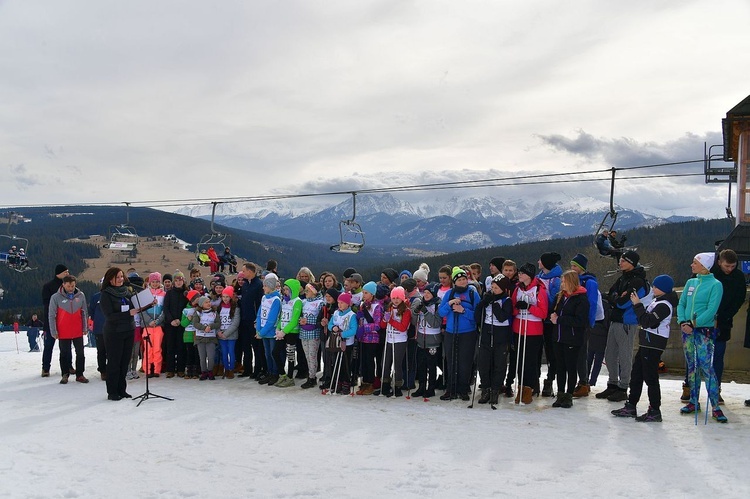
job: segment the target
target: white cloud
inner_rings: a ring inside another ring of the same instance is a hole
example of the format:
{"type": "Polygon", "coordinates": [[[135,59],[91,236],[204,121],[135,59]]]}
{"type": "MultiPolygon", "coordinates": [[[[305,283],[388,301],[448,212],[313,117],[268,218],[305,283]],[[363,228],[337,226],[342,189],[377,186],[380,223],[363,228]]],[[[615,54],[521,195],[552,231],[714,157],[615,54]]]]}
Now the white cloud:
{"type": "MultiPolygon", "coordinates": [[[[213,4],[194,0],[157,2],[46,2],[6,2],[0,5],[0,73],[0,98],[6,107],[0,118],[0,145],[5,166],[24,165],[35,186],[33,193],[7,192],[2,203],[94,202],[185,197],[240,196],[275,188],[296,192],[334,185],[359,185],[361,174],[397,184],[401,177],[443,180],[462,175],[490,176],[521,171],[550,172],[595,166],[640,164],[702,154],[702,137],[717,137],[724,112],[746,96],[750,68],[736,64],[737,55],[750,50],[750,40],[741,31],[724,28],[750,13],[750,6],[741,0],[727,0],[720,9],[701,1],[606,3],[590,0],[569,5],[549,0],[537,2],[505,2],[299,1],[230,1],[213,4]],[[704,70],[708,66],[732,71],[704,70]]],[[[696,198],[712,204],[716,188],[691,183],[696,198]]],[[[522,192],[546,197],[553,193],[549,186],[528,187],[522,192]]],[[[564,192],[593,191],[587,184],[558,186],[564,192]]],[[[639,206],[645,202],[634,189],[631,199],[639,206]]],[[[655,194],[664,210],[666,189],[655,194]]]]}

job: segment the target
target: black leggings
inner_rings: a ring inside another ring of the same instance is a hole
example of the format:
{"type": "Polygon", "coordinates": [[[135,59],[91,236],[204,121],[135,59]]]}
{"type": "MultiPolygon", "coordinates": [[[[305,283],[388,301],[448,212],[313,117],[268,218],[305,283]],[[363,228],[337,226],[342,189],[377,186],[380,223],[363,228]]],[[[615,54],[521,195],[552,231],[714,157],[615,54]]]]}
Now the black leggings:
{"type": "Polygon", "coordinates": [[[567,393],[571,394],[574,392],[577,379],[577,372],[578,354],[581,347],[578,345],[572,345],[556,342],[554,344],[557,373],[557,388],[558,394],[563,393],[567,393]]]}

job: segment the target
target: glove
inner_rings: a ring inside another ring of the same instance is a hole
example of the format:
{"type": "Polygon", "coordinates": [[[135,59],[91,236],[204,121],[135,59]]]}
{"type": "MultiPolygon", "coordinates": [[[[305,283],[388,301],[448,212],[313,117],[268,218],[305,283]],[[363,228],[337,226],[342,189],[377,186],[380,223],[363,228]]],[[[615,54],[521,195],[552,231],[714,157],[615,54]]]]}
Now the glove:
{"type": "Polygon", "coordinates": [[[482,298],[482,303],[486,305],[487,305],[493,301],[494,295],[493,293],[489,292],[485,292],[482,298]]]}
{"type": "Polygon", "coordinates": [[[523,301],[518,301],[516,304],[516,308],[519,310],[526,310],[529,308],[529,304],[527,302],[523,301]]]}
{"type": "Polygon", "coordinates": [[[384,320],[385,322],[389,322],[391,317],[391,313],[389,312],[385,312],[384,315],[384,320]]]}

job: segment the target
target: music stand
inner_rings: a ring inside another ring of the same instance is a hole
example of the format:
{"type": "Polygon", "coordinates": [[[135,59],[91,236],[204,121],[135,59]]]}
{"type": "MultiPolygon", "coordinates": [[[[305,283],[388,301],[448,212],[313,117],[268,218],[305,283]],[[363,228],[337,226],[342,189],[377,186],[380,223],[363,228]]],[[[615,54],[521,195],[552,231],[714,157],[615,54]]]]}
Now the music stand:
{"type": "MultiPolygon", "coordinates": [[[[151,363],[147,366],[146,373],[145,393],[133,398],[133,401],[139,400],[139,401],[136,407],[140,406],[142,402],[151,398],[157,398],[172,401],[175,399],[152,393],[149,389],[149,376],[150,372],[153,368],[153,363],[151,363]]],[[[144,361],[148,359],[149,347],[151,344],[151,339],[150,334],[147,334],[144,349],[144,361]]],[[[136,293],[135,298],[139,309],[141,308],[139,299],[136,293]]],[[[148,326],[143,326],[147,333],[148,333],[148,326]]]]}

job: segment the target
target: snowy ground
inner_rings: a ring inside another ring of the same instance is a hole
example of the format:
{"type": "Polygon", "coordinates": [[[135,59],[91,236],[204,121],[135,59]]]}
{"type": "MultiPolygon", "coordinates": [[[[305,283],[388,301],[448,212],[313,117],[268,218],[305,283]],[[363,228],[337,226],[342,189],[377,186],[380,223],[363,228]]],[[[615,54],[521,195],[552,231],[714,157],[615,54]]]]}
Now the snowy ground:
{"type": "MultiPolygon", "coordinates": [[[[247,379],[205,381],[159,378],[150,383],[153,392],[176,399],[171,402],[153,398],[136,409],[134,401],[107,401],[105,387],[95,371],[95,349],[86,349],[89,384],[60,385],[56,347],[51,378],[40,378],[41,353],[29,353],[24,332],[18,336],[21,353],[17,353],[13,332],[0,333],[0,358],[4,374],[0,381],[0,497],[218,497],[487,497],[491,496],[592,497],[692,497],[718,492],[722,498],[749,496],[750,408],[743,407],[744,398],[750,398],[750,385],[726,384],[723,389],[729,425],[711,421],[694,426],[694,417],[679,415],[679,380],[662,380],[664,423],[645,424],[611,417],[609,410],[622,406],[590,397],[575,402],[572,410],[552,409],[550,399],[535,399],[531,406],[516,406],[504,398],[496,411],[478,404],[470,411],[462,401],[445,402],[369,397],[320,396],[320,391],[263,387],[247,379]]],[[[143,392],[145,379],[130,381],[129,392],[135,396],[143,392]]],[[[604,388],[605,378],[600,378],[597,392],[604,388]]]]}

